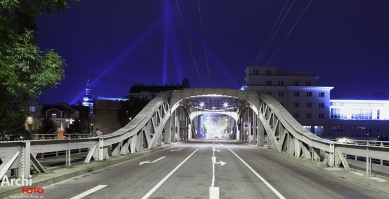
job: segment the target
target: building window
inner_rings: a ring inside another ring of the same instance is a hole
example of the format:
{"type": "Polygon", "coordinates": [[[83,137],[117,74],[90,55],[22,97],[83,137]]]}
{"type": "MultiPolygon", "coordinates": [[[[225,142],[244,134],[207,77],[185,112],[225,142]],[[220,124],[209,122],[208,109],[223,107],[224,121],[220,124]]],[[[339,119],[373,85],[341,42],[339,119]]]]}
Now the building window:
{"type": "Polygon", "coordinates": [[[294,92],[294,96],[298,97],[299,96],[299,92],[294,92]]]}
{"type": "Polygon", "coordinates": [[[322,119],[324,118],[324,114],[319,114],[319,118],[322,119]]]}
{"type": "Polygon", "coordinates": [[[311,130],[311,126],[303,126],[303,129],[304,127],[307,131],[312,132],[311,130]]]}
{"type": "Polygon", "coordinates": [[[265,92],[270,95],[271,95],[271,92],[265,92]]]}
{"type": "Polygon", "coordinates": [[[307,103],[307,107],[310,108],[312,107],[312,103],[307,103]]]}
{"type": "Polygon", "coordinates": [[[271,70],[266,70],[266,75],[271,75],[271,70]]]}
{"type": "Polygon", "coordinates": [[[57,116],[54,112],[51,117],[52,118],[57,118],[57,116]]]}
{"type": "Polygon", "coordinates": [[[319,103],[319,108],[324,108],[324,103],[319,103]]]}
{"type": "Polygon", "coordinates": [[[311,82],[306,82],[306,86],[311,86],[311,82]]]}
{"type": "Polygon", "coordinates": [[[307,114],[307,118],[312,118],[312,114],[308,113],[310,114],[307,114]]]}
{"type": "Polygon", "coordinates": [[[320,92],[319,95],[319,97],[324,97],[324,92],[320,92]]]}
{"type": "Polygon", "coordinates": [[[279,81],[279,86],[283,86],[284,84],[284,82],[283,81],[279,81]]]}
{"type": "Polygon", "coordinates": [[[346,127],[340,126],[335,126],[331,127],[331,135],[332,137],[347,136],[347,131],[346,127]]]}
{"type": "Polygon", "coordinates": [[[312,97],[312,92],[307,92],[307,97],[312,97]]]}
{"type": "Polygon", "coordinates": [[[293,117],[294,115],[294,118],[299,118],[299,113],[294,113],[293,117]]]}
{"type": "Polygon", "coordinates": [[[299,103],[294,103],[294,107],[299,107],[299,103]]]}
{"type": "Polygon", "coordinates": [[[279,96],[282,97],[284,96],[284,92],[279,92],[279,96]]]}
{"type": "Polygon", "coordinates": [[[266,85],[270,86],[271,85],[271,81],[266,81],[266,85]]]}
{"type": "Polygon", "coordinates": [[[293,84],[293,86],[298,86],[299,84],[299,82],[298,81],[294,81],[293,84]]]}
{"type": "Polygon", "coordinates": [[[314,126],[314,134],[318,136],[322,136],[324,132],[323,126],[314,126]]]}
{"type": "Polygon", "coordinates": [[[254,70],[254,75],[259,75],[259,71],[258,70],[254,70]]]}

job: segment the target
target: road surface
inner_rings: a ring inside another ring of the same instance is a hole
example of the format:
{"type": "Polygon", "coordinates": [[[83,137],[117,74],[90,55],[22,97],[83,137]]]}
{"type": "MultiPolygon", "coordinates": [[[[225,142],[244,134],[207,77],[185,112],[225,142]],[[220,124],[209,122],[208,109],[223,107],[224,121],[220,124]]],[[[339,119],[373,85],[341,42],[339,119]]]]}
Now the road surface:
{"type": "Polygon", "coordinates": [[[214,190],[218,190],[220,198],[242,199],[263,198],[297,198],[318,199],[325,198],[332,199],[341,198],[368,199],[389,198],[388,195],[351,183],[346,180],[334,177],[291,161],[287,161],[270,153],[266,150],[256,148],[231,140],[197,139],[139,158],[102,170],[45,187],[44,198],[84,198],[103,199],[148,198],[169,199],[174,198],[178,199],[191,198],[210,198],[210,186],[214,190]]]}

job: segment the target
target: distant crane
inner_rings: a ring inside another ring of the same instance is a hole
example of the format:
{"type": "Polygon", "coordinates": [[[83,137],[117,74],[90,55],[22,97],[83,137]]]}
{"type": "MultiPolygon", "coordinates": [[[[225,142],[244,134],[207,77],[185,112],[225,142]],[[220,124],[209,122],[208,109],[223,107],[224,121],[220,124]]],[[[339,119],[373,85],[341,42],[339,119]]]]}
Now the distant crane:
{"type": "Polygon", "coordinates": [[[85,73],[73,71],[68,71],[69,74],[73,75],[77,75],[86,77],[90,78],[99,79],[101,80],[113,82],[122,84],[131,85],[135,84],[135,82],[129,80],[113,78],[102,76],[96,75],[85,73]]]}

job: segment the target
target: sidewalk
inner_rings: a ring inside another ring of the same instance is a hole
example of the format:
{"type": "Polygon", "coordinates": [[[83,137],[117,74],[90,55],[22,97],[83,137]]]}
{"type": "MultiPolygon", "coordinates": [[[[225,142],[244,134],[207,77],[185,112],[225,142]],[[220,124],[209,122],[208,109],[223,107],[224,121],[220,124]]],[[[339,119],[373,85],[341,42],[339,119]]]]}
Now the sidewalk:
{"type": "MultiPolygon", "coordinates": [[[[82,160],[70,165],[72,167],[56,166],[48,166],[51,165],[56,165],[60,162],[65,162],[64,157],[47,158],[39,160],[46,169],[47,173],[33,175],[32,180],[33,187],[43,187],[52,184],[87,173],[93,172],[102,169],[119,164],[124,163],[130,160],[146,155],[170,148],[171,147],[183,142],[178,142],[170,144],[161,146],[157,148],[149,150],[148,149],[135,153],[130,153],[126,155],[122,155],[117,157],[110,157],[106,160],[102,161],[93,161],[85,165],[82,160]]],[[[7,198],[7,196],[18,194],[21,194],[21,187],[15,186],[10,187],[6,186],[0,186],[0,198],[7,198]]],[[[86,154],[72,154],[72,156],[80,156],[78,157],[72,157],[72,162],[74,158],[81,158],[86,154]]]]}

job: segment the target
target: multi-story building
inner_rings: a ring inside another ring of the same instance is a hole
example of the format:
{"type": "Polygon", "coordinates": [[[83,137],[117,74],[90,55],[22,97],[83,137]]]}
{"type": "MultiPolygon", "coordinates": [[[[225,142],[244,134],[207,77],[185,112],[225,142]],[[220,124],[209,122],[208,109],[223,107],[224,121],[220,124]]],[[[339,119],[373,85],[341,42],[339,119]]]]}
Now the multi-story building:
{"type": "Polygon", "coordinates": [[[64,102],[59,102],[61,103],[57,103],[48,105],[43,105],[41,109],[41,115],[39,119],[42,121],[46,118],[52,119],[57,125],[58,129],[58,131],[64,131],[66,127],[70,127],[69,126],[74,120],[74,115],[77,111],[68,104],[64,102]]]}
{"type": "Polygon", "coordinates": [[[278,67],[270,66],[265,67],[257,66],[251,66],[246,68],[246,76],[245,80],[246,84],[242,89],[266,93],[272,96],[284,106],[294,118],[304,126],[309,131],[323,137],[330,138],[334,138],[342,136],[355,137],[364,137],[375,138],[380,134],[385,133],[389,134],[389,109],[389,101],[379,101],[331,100],[330,93],[333,87],[318,86],[318,81],[319,77],[313,75],[309,72],[295,71],[284,71],[278,70],[278,67]],[[359,108],[351,108],[351,104],[358,104],[359,108]],[[367,109],[366,106],[371,106],[376,108],[367,109]]]}
{"type": "Polygon", "coordinates": [[[94,112],[94,120],[93,127],[94,125],[94,130],[98,129],[100,131],[104,134],[108,134],[113,132],[121,128],[120,124],[118,120],[118,113],[121,107],[122,102],[129,100],[125,98],[108,98],[99,96],[98,99],[97,103],[97,107],[94,112]]]}

